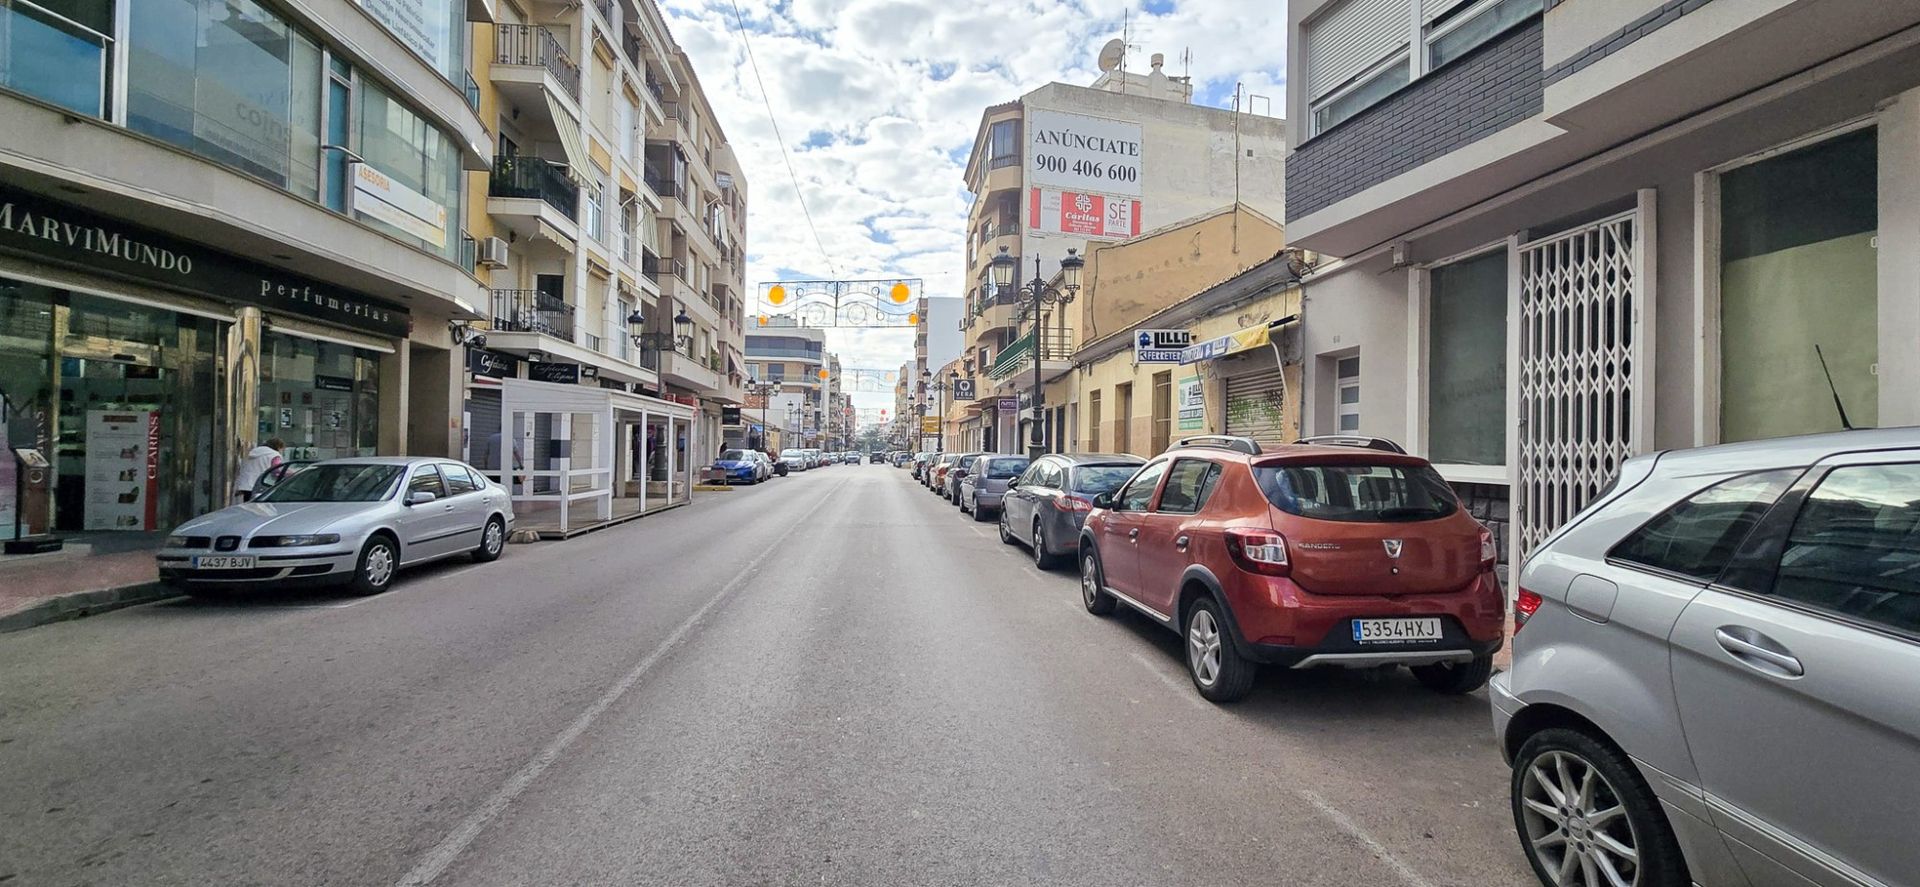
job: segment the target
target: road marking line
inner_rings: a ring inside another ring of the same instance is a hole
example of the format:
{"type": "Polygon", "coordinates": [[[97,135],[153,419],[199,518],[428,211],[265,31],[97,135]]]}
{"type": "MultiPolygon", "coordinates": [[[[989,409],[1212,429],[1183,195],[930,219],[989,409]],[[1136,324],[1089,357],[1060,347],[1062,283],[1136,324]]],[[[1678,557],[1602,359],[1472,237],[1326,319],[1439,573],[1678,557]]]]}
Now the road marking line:
{"type": "Polygon", "coordinates": [[[1160,667],[1148,659],[1137,650],[1129,653],[1132,659],[1151,672],[1173,691],[1193,704],[1203,709],[1211,710],[1213,707],[1199,697],[1190,685],[1176,680],[1160,667]]]}
{"type": "Polygon", "coordinates": [[[1395,855],[1369,833],[1350,820],[1345,814],[1316,793],[1301,788],[1297,793],[1316,808],[1320,813],[1343,832],[1360,842],[1399,876],[1401,880],[1412,887],[1435,887],[1432,883],[1395,855]]]}
{"type": "Polygon", "coordinates": [[[832,497],[824,496],[798,520],[794,521],[775,543],[769,545],[661,643],[541,749],[537,755],[505,781],[397,882],[400,887],[421,887],[435,881],[507,807],[560,758],[562,754],[612,706],[628,692],[714,609],[726,600],[799,529],[804,526],[832,497]]]}

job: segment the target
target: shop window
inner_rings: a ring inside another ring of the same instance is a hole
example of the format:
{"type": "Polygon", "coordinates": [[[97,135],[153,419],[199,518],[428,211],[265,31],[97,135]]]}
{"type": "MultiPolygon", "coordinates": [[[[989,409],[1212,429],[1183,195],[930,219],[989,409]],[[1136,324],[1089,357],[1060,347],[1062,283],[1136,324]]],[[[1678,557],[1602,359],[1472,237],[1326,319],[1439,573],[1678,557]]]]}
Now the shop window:
{"type": "Polygon", "coordinates": [[[1877,147],[1875,130],[1866,129],[1727,171],[1720,178],[1721,248],[1720,282],[1721,362],[1721,440],[1731,442],[1835,430],[1841,427],[1833,399],[1836,390],[1854,427],[1877,425],[1878,387],[1873,368],[1878,359],[1877,147]],[[1825,356],[1824,372],[1815,345],[1825,356]]]}
{"type": "Polygon", "coordinates": [[[317,199],[321,76],[320,47],[271,11],[252,0],[144,0],[130,4],[127,126],[263,179],[308,199],[317,199]]]}
{"type": "MultiPolygon", "coordinates": [[[[1506,433],[1508,255],[1502,250],[1434,269],[1430,272],[1427,377],[1427,419],[1428,458],[1437,464],[1500,465],[1505,463],[1506,433]]],[[[1353,390],[1357,403],[1357,384],[1353,390]]]]}
{"type": "Polygon", "coordinates": [[[379,436],[379,355],[365,350],[278,333],[263,336],[259,406],[252,441],[278,437],[288,445],[287,457],[298,461],[375,455],[379,436]]]}

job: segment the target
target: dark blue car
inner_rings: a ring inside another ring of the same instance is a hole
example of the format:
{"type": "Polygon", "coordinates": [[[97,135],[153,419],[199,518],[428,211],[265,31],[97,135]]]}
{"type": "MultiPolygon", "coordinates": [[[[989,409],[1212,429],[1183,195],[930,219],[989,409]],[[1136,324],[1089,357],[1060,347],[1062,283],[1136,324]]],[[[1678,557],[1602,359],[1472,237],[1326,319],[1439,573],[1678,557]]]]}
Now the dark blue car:
{"type": "Polygon", "coordinates": [[[770,462],[760,453],[750,450],[725,450],[714,464],[715,468],[721,471],[725,480],[729,483],[757,484],[769,477],[772,471],[770,462]]]}

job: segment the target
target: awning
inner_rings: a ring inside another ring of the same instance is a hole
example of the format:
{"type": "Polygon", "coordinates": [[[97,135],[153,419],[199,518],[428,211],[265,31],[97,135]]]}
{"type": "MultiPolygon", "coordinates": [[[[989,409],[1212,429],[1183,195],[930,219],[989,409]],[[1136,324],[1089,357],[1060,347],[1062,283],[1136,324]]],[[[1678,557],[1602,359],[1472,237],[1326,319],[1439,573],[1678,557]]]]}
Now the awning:
{"type": "Polygon", "coordinates": [[[1214,359],[1266,346],[1271,342],[1271,331],[1297,321],[1298,315],[1289,315],[1274,321],[1246,328],[1209,340],[1194,344],[1182,350],[1179,363],[1186,365],[1214,359]]]}
{"type": "Polygon", "coordinates": [[[569,166],[570,175],[578,181],[586,182],[589,156],[585,147],[582,143],[580,131],[577,126],[569,126],[568,122],[578,119],[564,108],[553,94],[547,92],[545,96],[569,166]]]}

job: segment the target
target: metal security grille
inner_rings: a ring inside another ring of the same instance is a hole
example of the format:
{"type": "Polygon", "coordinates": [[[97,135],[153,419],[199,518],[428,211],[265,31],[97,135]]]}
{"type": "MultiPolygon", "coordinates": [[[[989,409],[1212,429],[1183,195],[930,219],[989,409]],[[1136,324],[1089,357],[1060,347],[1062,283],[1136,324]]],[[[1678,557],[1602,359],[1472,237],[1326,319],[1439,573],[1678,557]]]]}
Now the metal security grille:
{"type": "Polygon", "coordinates": [[[1641,214],[1636,210],[1520,247],[1519,339],[1518,490],[1515,500],[1520,558],[1578,512],[1615,475],[1623,459],[1646,450],[1650,428],[1639,400],[1649,395],[1646,376],[1651,367],[1642,342],[1644,283],[1641,214]]]}

